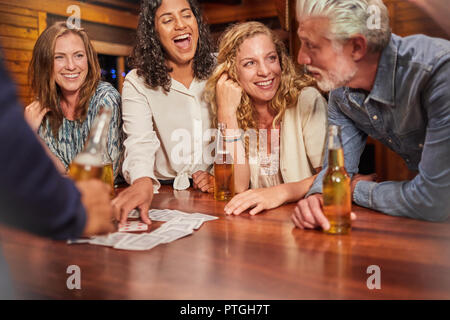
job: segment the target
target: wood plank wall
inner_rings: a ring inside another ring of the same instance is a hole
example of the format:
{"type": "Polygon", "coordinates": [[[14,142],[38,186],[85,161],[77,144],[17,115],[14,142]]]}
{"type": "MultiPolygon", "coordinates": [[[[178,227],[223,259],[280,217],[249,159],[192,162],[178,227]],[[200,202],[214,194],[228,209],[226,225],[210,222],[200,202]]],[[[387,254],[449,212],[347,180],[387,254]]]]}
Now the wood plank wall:
{"type": "Polygon", "coordinates": [[[6,66],[9,70],[12,77],[16,81],[19,96],[24,104],[30,101],[30,93],[27,76],[28,66],[31,59],[32,50],[39,34],[39,27],[42,23],[41,19],[45,19],[45,16],[36,11],[0,3],[0,43],[3,48],[3,55],[6,66]]]}

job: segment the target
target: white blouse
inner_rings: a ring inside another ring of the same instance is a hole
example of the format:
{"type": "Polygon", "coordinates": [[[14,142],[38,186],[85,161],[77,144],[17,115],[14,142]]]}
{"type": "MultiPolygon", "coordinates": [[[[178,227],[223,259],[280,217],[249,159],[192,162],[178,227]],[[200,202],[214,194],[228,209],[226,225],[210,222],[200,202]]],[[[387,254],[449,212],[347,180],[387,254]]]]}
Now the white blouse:
{"type": "Polygon", "coordinates": [[[208,171],[213,161],[213,157],[206,152],[210,149],[211,135],[215,132],[211,127],[211,118],[208,105],[201,99],[206,81],[193,80],[189,88],[172,78],[170,92],[166,92],[160,87],[153,89],[145,85],[144,79],[138,76],[135,68],[125,78],[122,94],[122,107],[123,127],[126,137],[124,142],[125,150],[125,156],[123,164],[123,172],[125,180],[130,184],[142,177],[149,177],[153,180],[155,193],[160,188],[159,180],[175,180],[173,185],[175,189],[182,190],[189,187],[189,178],[198,170],[208,171]]]}
{"type": "Polygon", "coordinates": [[[326,137],[327,135],[327,102],[317,89],[310,87],[304,87],[301,92],[298,99],[297,105],[286,109],[280,127],[280,146],[276,145],[272,150],[271,156],[267,157],[264,156],[265,150],[261,156],[256,148],[250,150],[250,155],[254,160],[250,160],[250,188],[257,188],[270,187],[283,183],[298,182],[315,174],[315,168],[321,167],[324,155],[326,137]]]}

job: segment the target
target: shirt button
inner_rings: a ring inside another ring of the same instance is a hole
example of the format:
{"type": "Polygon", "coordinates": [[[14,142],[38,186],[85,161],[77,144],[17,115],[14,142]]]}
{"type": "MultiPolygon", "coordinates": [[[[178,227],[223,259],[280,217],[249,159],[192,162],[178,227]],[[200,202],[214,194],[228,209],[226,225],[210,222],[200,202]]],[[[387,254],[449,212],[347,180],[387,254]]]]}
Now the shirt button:
{"type": "Polygon", "coordinates": [[[375,115],[371,118],[373,118],[373,120],[377,120],[378,119],[377,115],[375,115]]]}

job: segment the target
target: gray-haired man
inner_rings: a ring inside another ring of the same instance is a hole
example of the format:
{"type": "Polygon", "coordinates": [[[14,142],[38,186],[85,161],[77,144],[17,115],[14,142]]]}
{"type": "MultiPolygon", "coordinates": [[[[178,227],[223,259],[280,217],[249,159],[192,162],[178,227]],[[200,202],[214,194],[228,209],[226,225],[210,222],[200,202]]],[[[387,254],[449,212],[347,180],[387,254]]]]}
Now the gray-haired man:
{"type": "MultiPolygon", "coordinates": [[[[341,126],[347,172],[357,174],[360,157],[368,135],[377,139],[397,153],[405,160],[409,168],[419,172],[413,180],[397,182],[390,181],[379,183],[368,181],[352,181],[353,201],[359,205],[393,215],[441,222],[449,217],[450,208],[450,41],[418,35],[404,38],[391,34],[387,9],[381,0],[297,0],[297,17],[299,21],[298,35],[302,43],[298,58],[299,64],[305,64],[323,90],[330,90],[328,123],[341,126]]],[[[293,223],[300,228],[331,227],[322,212],[322,181],[327,165],[326,159],[322,171],[316,179],[305,199],[299,201],[292,216],[293,223]]]]}

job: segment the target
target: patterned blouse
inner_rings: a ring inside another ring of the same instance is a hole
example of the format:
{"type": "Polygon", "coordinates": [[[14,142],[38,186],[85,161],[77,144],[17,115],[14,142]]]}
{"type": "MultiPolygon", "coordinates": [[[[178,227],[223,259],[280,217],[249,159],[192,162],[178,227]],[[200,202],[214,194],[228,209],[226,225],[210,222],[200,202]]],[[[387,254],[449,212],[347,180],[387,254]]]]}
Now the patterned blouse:
{"type": "Polygon", "coordinates": [[[100,81],[96,90],[90,101],[86,119],[82,122],[78,120],[73,121],[64,118],[58,133],[58,139],[55,139],[51,131],[48,118],[44,118],[38,131],[39,136],[43,139],[53,154],[59,158],[67,169],[71,162],[78,153],[82,151],[89,136],[91,126],[101,106],[111,109],[112,115],[108,134],[107,149],[110,159],[112,160],[115,180],[117,184],[123,158],[123,139],[121,109],[121,99],[120,95],[114,87],[110,83],[100,81]]]}

